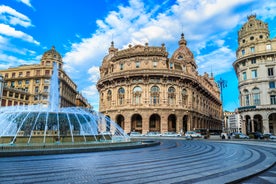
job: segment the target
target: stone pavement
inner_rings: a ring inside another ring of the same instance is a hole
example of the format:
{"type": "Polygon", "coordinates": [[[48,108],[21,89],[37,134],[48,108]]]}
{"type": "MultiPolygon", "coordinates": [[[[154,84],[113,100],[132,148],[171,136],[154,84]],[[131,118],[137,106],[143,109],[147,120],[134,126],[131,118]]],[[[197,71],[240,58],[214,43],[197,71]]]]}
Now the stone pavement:
{"type": "Polygon", "coordinates": [[[248,177],[269,168],[276,161],[274,144],[263,147],[255,146],[253,142],[248,145],[242,141],[232,144],[228,141],[223,141],[187,140],[177,139],[175,140],[160,140],[162,145],[154,147],[126,150],[72,154],[12,157],[5,157],[0,159],[0,183],[67,183],[126,183],[130,184],[141,183],[213,183],[236,183],[240,182],[242,178],[248,177]]]}

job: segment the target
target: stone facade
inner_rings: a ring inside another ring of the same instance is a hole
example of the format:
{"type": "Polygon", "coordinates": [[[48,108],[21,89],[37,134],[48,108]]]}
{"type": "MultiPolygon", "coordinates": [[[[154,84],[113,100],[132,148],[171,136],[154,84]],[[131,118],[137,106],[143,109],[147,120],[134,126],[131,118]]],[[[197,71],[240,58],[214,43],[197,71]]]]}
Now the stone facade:
{"type": "Polygon", "coordinates": [[[97,84],[97,88],[100,94],[99,111],[106,115],[117,123],[127,132],[134,131],[138,131],[144,134],[151,131],[166,132],[166,131],[183,132],[188,130],[203,129],[211,131],[221,131],[222,123],[222,107],[220,99],[220,91],[213,77],[206,73],[202,76],[198,74],[196,65],[193,54],[186,45],[186,41],[183,33],[179,42],[179,48],[173,53],[170,59],[163,43],[161,47],[151,47],[146,42],[145,46],[139,45],[131,46],[130,44],[128,49],[120,50],[116,49],[112,41],[108,55],[105,56],[100,67],[100,78],[97,84]]]}
{"type": "Polygon", "coordinates": [[[242,119],[242,132],[245,133],[254,132],[258,131],[264,133],[272,133],[276,134],[276,92],[275,85],[276,77],[275,73],[276,65],[276,39],[270,39],[270,32],[268,26],[268,24],[256,19],[256,15],[249,15],[247,21],[238,32],[238,47],[236,54],[237,59],[233,64],[238,80],[238,86],[240,97],[240,106],[238,109],[242,119]]]}
{"type": "Polygon", "coordinates": [[[63,64],[61,55],[55,50],[55,47],[53,47],[44,53],[41,60],[40,64],[24,65],[17,67],[9,68],[4,70],[0,70],[0,74],[4,77],[5,85],[3,93],[2,101],[1,106],[26,105],[41,104],[48,105],[48,97],[50,86],[50,80],[52,73],[53,66],[53,62],[56,62],[59,68],[59,75],[60,85],[59,89],[60,93],[60,106],[63,107],[72,106],[76,106],[77,85],[73,82],[63,69],[63,64]]]}

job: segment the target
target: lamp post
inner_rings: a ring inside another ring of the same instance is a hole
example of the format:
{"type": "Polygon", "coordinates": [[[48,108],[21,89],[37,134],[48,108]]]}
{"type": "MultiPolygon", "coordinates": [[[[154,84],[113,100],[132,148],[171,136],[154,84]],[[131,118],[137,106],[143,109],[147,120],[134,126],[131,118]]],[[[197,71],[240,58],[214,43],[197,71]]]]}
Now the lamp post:
{"type": "Polygon", "coordinates": [[[222,79],[221,77],[217,82],[218,86],[220,89],[221,96],[222,108],[222,116],[223,122],[222,127],[222,131],[224,131],[225,124],[224,126],[225,123],[224,121],[223,108],[223,88],[227,87],[227,81],[222,79]]]}
{"type": "Polygon", "coordinates": [[[0,73],[0,108],[2,105],[2,97],[3,93],[4,81],[3,77],[0,73]]]}

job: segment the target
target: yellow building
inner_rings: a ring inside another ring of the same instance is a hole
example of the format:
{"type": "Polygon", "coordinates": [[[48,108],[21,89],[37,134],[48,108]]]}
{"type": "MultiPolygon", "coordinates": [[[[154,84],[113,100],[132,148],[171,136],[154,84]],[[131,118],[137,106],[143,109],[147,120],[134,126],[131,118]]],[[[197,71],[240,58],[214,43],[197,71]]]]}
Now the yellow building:
{"type": "Polygon", "coordinates": [[[60,107],[76,106],[77,85],[73,82],[63,69],[63,64],[61,55],[55,50],[55,47],[53,47],[44,53],[39,64],[26,65],[22,65],[17,67],[9,68],[4,70],[0,70],[0,74],[4,77],[5,85],[2,98],[2,102],[1,106],[24,105],[28,104],[30,105],[42,103],[42,104],[47,105],[50,86],[50,80],[52,73],[53,66],[53,62],[56,62],[59,68],[59,81],[60,103],[60,107]]]}
{"type": "Polygon", "coordinates": [[[184,132],[188,130],[202,129],[211,131],[221,131],[222,127],[222,106],[220,98],[220,91],[213,77],[205,73],[202,77],[197,71],[197,66],[192,53],[186,45],[186,41],[183,33],[179,42],[179,48],[173,53],[170,59],[163,43],[161,47],[151,47],[146,42],[145,46],[140,45],[132,46],[130,44],[128,49],[121,50],[116,49],[112,41],[108,55],[104,57],[100,71],[100,78],[97,84],[97,88],[100,94],[99,111],[115,121],[127,132],[134,131],[145,133],[152,131],[164,132],[169,131],[180,132],[184,132]]]}

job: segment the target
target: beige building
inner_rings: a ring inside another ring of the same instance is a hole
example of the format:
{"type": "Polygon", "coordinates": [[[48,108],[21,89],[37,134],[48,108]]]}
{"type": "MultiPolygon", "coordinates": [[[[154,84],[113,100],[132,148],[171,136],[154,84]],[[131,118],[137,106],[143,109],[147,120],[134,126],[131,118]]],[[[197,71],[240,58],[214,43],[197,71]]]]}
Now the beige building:
{"type": "Polygon", "coordinates": [[[240,106],[238,109],[242,119],[242,132],[245,133],[258,131],[264,133],[268,133],[270,132],[276,134],[276,92],[275,85],[276,77],[275,73],[276,67],[276,39],[270,39],[270,32],[268,26],[268,24],[256,19],[256,15],[249,15],[247,21],[238,32],[238,47],[236,54],[237,59],[233,64],[238,80],[238,86],[240,97],[240,106]]]}
{"type": "Polygon", "coordinates": [[[179,48],[173,53],[171,58],[169,58],[164,44],[160,47],[149,46],[146,42],[145,46],[139,45],[131,46],[130,44],[128,49],[120,50],[116,49],[112,41],[108,55],[105,56],[100,67],[100,78],[97,84],[97,88],[100,94],[99,111],[103,113],[120,125],[126,132],[137,131],[144,133],[152,131],[167,132],[165,131],[183,132],[190,130],[201,129],[213,131],[221,131],[222,125],[222,107],[220,99],[220,91],[213,77],[206,74],[200,76],[197,71],[197,66],[192,53],[186,45],[186,41],[183,33],[179,42],[179,48]]]}
{"type": "Polygon", "coordinates": [[[25,105],[29,104],[29,105],[41,103],[47,105],[48,103],[48,97],[50,86],[50,80],[52,73],[53,66],[53,62],[56,62],[59,68],[59,80],[60,102],[60,107],[72,106],[76,105],[77,86],[76,85],[65,72],[63,69],[63,64],[61,55],[55,50],[55,47],[53,47],[44,53],[41,59],[40,64],[24,65],[3,70],[0,70],[0,74],[4,77],[5,85],[2,98],[1,106],[25,105]]]}

